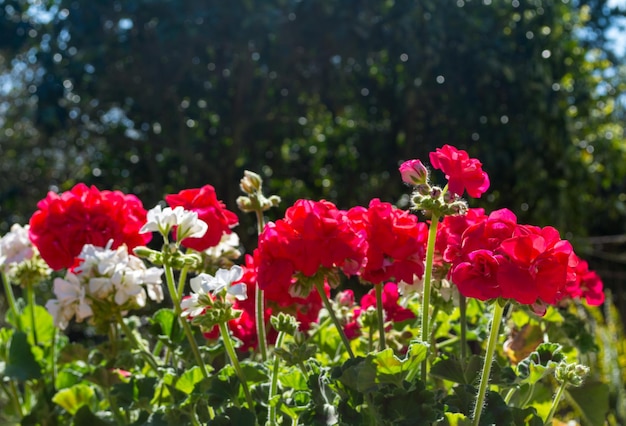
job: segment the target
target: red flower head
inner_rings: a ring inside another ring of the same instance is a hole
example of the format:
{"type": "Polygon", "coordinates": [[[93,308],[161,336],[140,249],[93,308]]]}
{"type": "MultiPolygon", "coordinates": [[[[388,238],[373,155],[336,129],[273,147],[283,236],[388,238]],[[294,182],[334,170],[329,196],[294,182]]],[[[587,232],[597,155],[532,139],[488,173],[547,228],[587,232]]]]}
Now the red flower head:
{"type": "Polygon", "coordinates": [[[604,302],[605,298],[603,290],[603,283],[598,274],[594,271],[590,270],[587,262],[580,259],[575,270],[577,279],[567,284],[566,295],[575,299],[585,298],[588,305],[593,306],[599,306],[604,302]]]}
{"type": "MultiPolygon", "coordinates": [[[[459,263],[451,269],[451,278],[463,295],[484,300],[500,297],[507,299],[513,299],[522,304],[535,305],[554,304],[561,299],[568,284],[576,279],[575,271],[577,260],[570,243],[560,239],[558,231],[550,227],[541,228],[524,225],[517,225],[508,239],[504,237],[510,232],[510,222],[498,222],[492,233],[493,238],[483,238],[490,235],[484,231],[471,234],[472,226],[463,235],[463,249],[471,247],[459,263]],[[469,240],[478,237],[475,242],[469,240]]],[[[480,226],[490,221],[489,220],[473,226],[480,226]]]]}
{"type": "Polygon", "coordinates": [[[445,144],[442,148],[438,148],[435,152],[430,153],[430,160],[432,167],[443,171],[448,179],[448,190],[458,196],[462,196],[466,189],[470,197],[479,198],[488,189],[490,184],[488,176],[482,169],[482,163],[476,159],[470,158],[467,152],[445,144]]]}
{"type": "MultiPolygon", "coordinates": [[[[386,321],[397,322],[401,322],[407,320],[416,318],[415,314],[409,309],[405,308],[398,304],[399,298],[397,283],[389,282],[384,284],[382,294],[382,303],[386,321]]],[[[364,310],[372,306],[377,307],[375,292],[374,288],[361,298],[361,308],[364,310]]]]}
{"type": "Polygon", "coordinates": [[[341,267],[346,274],[353,274],[361,267],[365,254],[365,243],[362,236],[355,232],[345,212],[338,210],[331,202],[300,200],[286,211],[285,219],[268,224],[260,236],[258,247],[255,253],[255,263],[258,268],[258,282],[260,287],[266,291],[269,287],[289,288],[293,274],[298,272],[307,277],[315,275],[321,267],[330,268],[341,267]]]}
{"type": "Polygon", "coordinates": [[[426,223],[418,223],[417,217],[405,211],[395,208],[389,203],[382,202],[378,199],[374,199],[370,202],[369,209],[356,207],[348,211],[348,215],[353,222],[355,228],[367,238],[367,252],[365,264],[360,277],[365,281],[376,284],[393,279],[411,284],[415,281],[414,276],[421,278],[424,272],[424,262],[428,229],[426,223]]]}
{"type": "Polygon", "coordinates": [[[461,255],[461,251],[462,235],[466,229],[473,225],[481,222],[487,218],[482,208],[469,208],[466,215],[451,215],[445,216],[439,224],[436,240],[436,251],[442,256],[443,260],[450,263],[454,263],[461,255]]]}
{"type": "Polygon", "coordinates": [[[210,185],[206,185],[200,188],[183,190],[176,194],[167,195],[165,198],[170,207],[174,208],[178,206],[182,206],[186,210],[197,212],[199,218],[208,224],[208,229],[205,235],[200,238],[187,238],[182,241],[183,246],[199,251],[203,251],[211,247],[218,245],[224,233],[231,234],[231,229],[239,223],[236,214],[226,209],[224,204],[217,199],[214,187],[210,185]]]}
{"type": "Polygon", "coordinates": [[[128,195],[118,191],[99,191],[95,186],[89,187],[82,183],[61,194],[51,192],[37,204],[38,210],[31,216],[29,235],[31,241],[38,249],[42,257],[53,270],[71,267],[85,244],[90,244],[100,247],[105,247],[109,241],[113,241],[111,248],[115,249],[125,243],[130,251],[136,246],[148,244],[152,234],[140,234],[139,231],[146,220],[146,212],[140,200],[135,195],[128,195]]]}

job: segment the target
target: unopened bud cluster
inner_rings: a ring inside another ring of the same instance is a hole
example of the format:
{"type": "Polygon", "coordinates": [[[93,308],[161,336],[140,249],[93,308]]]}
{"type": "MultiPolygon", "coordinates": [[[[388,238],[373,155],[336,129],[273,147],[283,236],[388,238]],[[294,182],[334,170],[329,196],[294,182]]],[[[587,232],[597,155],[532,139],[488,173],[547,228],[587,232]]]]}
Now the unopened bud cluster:
{"type": "Polygon", "coordinates": [[[439,186],[432,186],[426,181],[415,186],[415,190],[411,196],[412,209],[417,210],[429,211],[435,213],[439,216],[452,215],[463,215],[467,213],[468,207],[467,202],[461,199],[454,194],[448,191],[443,191],[439,186]]]}
{"type": "Polygon", "coordinates": [[[262,192],[262,179],[258,174],[246,170],[243,177],[240,182],[240,188],[247,196],[239,196],[236,201],[238,208],[242,211],[247,213],[251,212],[266,211],[273,207],[278,206],[281,200],[279,196],[273,195],[265,197],[262,192]]]}
{"type": "Polygon", "coordinates": [[[561,383],[565,383],[577,387],[582,385],[590,370],[590,368],[582,364],[561,362],[556,368],[555,373],[556,380],[561,383]]]}
{"type": "Polygon", "coordinates": [[[275,315],[270,318],[270,322],[272,326],[276,331],[285,333],[292,336],[296,333],[299,323],[294,316],[282,312],[275,315]]]}

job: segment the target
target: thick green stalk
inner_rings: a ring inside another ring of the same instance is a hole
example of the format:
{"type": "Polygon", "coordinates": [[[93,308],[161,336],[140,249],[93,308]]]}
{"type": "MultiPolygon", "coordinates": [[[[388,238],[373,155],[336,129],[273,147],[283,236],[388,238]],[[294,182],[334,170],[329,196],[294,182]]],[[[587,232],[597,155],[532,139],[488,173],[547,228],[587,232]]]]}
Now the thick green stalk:
{"type": "MultiPolygon", "coordinates": [[[[428,344],[429,330],[430,301],[432,272],[436,237],[439,218],[438,214],[432,213],[428,237],[423,285],[422,309],[421,340],[428,344]]],[[[422,381],[426,380],[429,353],[430,351],[429,346],[427,346],[427,354],[426,358],[422,363],[422,381]]]]}
{"type": "Polygon", "coordinates": [[[550,425],[550,423],[554,415],[562,397],[564,392],[567,385],[567,381],[563,381],[560,386],[555,396],[549,413],[545,421],[545,425],[550,425]]]}
{"type": "Polygon", "coordinates": [[[186,279],[189,267],[190,266],[186,265],[181,269],[181,271],[177,288],[177,299],[181,301],[186,281],[186,279]]]}
{"type": "MultiPolygon", "coordinates": [[[[276,404],[272,404],[272,398],[276,395],[278,386],[278,378],[280,363],[280,358],[275,355],[274,358],[274,362],[272,374],[272,378],[269,392],[268,401],[269,408],[268,415],[268,422],[270,426],[273,426],[277,424],[276,419],[276,404]]],[[[275,346],[276,348],[280,348],[284,339],[285,333],[281,331],[278,335],[275,346]]]]}
{"type": "MultiPolygon", "coordinates": [[[[267,344],[264,301],[264,291],[259,287],[257,282],[255,293],[255,304],[256,326],[259,350],[263,361],[267,361],[267,344]]],[[[259,209],[255,211],[257,220],[257,229],[259,236],[263,231],[265,224],[262,210],[259,209]]]]}
{"type": "Polygon", "coordinates": [[[35,300],[35,293],[31,283],[26,284],[26,295],[27,299],[28,309],[30,313],[31,323],[31,328],[34,346],[38,346],[38,342],[36,329],[35,300]]]}
{"type": "Polygon", "coordinates": [[[467,342],[466,338],[467,332],[467,301],[466,297],[459,293],[459,300],[460,322],[460,354],[461,362],[464,366],[465,361],[467,357],[467,342]]]}
{"type": "Polygon", "coordinates": [[[386,349],[385,332],[384,323],[385,321],[383,308],[382,295],[382,289],[383,291],[382,283],[379,283],[374,286],[375,288],[377,308],[378,321],[379,341],[379,350],[382,351],[386,349]]]}
{"type": "Polygon", "coordinates": [[[479,390],[475,404],[473,415],[473,425],[478,426],[485,401],[485,397],[489,381],[491,368],[499,335],[500,324],[503,316],[504,308],[499,301],[495,301],[493,315],[491,322],[490,330],[483,368],[480,380],[479,390]]]}
{"type": "Polygon", "coordinates": [[[320,295],[324,305],[328,312],[330,317],[336,328],[349,355],[351,359],[355,357],[350,345],[350,343],[345,334],[342,327],[337,318],[330,302],[324,290],[324,286],[323,282],[318,281],[315,285],[320,295]]]}
{"type": "Polygon", "coordinates": [[[23,331],[23,326],[22,328],[21,320],[17,306],[15,297],[12,288],[11,284],[8,279],[5,273],[1,271],[0,275],[1,275],[6,296],[10,311],[12,312],[15,319],[16,325],[16,329],[19,331],[23,331]]]}
{"type": "Polygon", "coordinates": [[[231,340],[225,321],[218,324],[220,332],[226,351],[238,377],[239,377],[244,393],[248,406],[250,410],[254,411],[254,405],[246,379],[240,364],[231,340]]]}
{"type": "Polygon", "coordinates": [[[164,266],[166,281],[173,304],[175,315],[181,325],[189,343],[193,353],[197,364],[200,368],[204,378],[208,378],[209,376],[206,366],[201,355],[196,341],[194,337],[193,332],[188,322],[181,317],[182,309],[181,311],[180,301],[174,281],[174,276],[172,268],[169,264],[165,263],[164,266]]]}

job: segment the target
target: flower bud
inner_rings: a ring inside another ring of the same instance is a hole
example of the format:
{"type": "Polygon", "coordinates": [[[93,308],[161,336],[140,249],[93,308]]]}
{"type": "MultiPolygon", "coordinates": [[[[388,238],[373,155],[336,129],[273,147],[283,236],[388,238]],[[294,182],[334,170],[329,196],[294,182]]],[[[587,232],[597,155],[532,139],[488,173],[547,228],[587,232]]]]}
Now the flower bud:
{"type": "Polygon", "coordinates": [[[441,196],[442,192],[442,188],[436,186],[431,188],[429,196],[430,195],[433,199],[437,199],[441,196]]]}
{"type": "Polygon", "coordinates": [[[335,299],[338,305],[347,307],[351,307],[354,305],[355,301],[354,292],[351,290],[340,291],[336,296],[335,299]]]}
{"type": "Polygon", "coordinates": [[[449,204],[455,201],[456,201],[457,197],[455,194],[449,191],[448,191],[443,194],[443,201],[447,204],[449,204]]]}
{"type": "Polygon", "coordinates": [[[284,332],[289,335],[294,335],[297,329],[298,329],[299,323],[294,316],[282,312],[277,315],[273,315],[270,319],[270,323],[275,330],[279,332],[284,332]]]}
{"type": "Polygon", "coordinates": [[[416,185],[416,193],[418,193],[421,195],[425,196],[429,196],[431,192],[431,187],[429,184],[425,183],[421,184],[416,185]]]}
{"type": "Polygon", "coordinates": [[[569,364],[565,362],[561,362],[556,368],[555,372],[555,376],[558,381],[562,383],[567,383],[571,385],[576,387],[581,386],[584,381],[590,370],[587,366],[580,364],[573,363],[569,364]]]}
{"type": "Polygon", "coordinates": [[[260,192],[262,184],[262,180],[260,176],[253,172],[246,170],[244,172],[244,176],[240,181],[240,187],[242,191],[248,194],[252,194],[258,192],[260,192]]]}
{"type": "Polygon", "coordinates": [[[252,203],[249,197],[243,196],[241,196],[236,199],[236,203],[239,209],[244,212],[253,212],[254,210],[252,203]]]}
{"type": "Polygon", "coordinates": [[[428,179],[428,169],[424,166],[420,160],[415,159],[404,162],[399,168],[403,181],[408,184],[415,186],[421,184],[426,184],[428,179]]]}

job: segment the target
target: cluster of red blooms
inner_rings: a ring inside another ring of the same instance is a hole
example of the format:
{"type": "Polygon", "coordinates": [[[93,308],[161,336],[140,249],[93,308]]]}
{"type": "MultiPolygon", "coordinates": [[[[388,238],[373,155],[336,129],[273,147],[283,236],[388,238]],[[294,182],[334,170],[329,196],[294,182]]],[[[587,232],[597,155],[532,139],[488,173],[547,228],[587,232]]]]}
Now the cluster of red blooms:
{"type": "Polygon", "coordinates": [[[38,210],[30,218],[29,238],[38,249],[42,257],[52,269],[57,270],[73,266],[85,243],[104,248],[109,241],[113,241],[111,248],[114,249],[125,243],[130,251],[137,246],[146,244],[152,239],[152,234],[140,234],[139,231],[146,221],[146,212],[140,200],[135,195],[128,195],[118,191],[99,191],[95,186],[89,187],[80,182],[70,190],[60,194],[51,192],[37,204],[38,210]]]}
{"type": "MultiPolygon", "coordinates": [[[[367,207],[356,207],[344,212],[328,201],[299,200],[287,210],[284,218],[266,225],[253,256],[247,256],[243,281],[248,285],[249,299],[235,304],[244,314],[229,324],[233,334],[244,342],[244,348],[256,346],[254,295],[256,284],[265,291],[266,319],[273,312],[288,312],[295,315],[305,330],[315,321],[322,305],[320,295],[309,286],[301,287],[308,277],[315,280],[327,277],[329,272],[342,271],[347,276],[358,275],[361,282],[384,286],[383,301],[388,320],[395,321],[409,318],[409,313],[399,308],[396,282],[413,283],[423,277],[428,228],[415,216],[374,198],[367,207]]],[[[486,215],[482,209],[470,209],[466,215],[445,217],[437,229],[436,262],[464,296],[485,300],[503,298],[534,306],[539,312],[544,304],[555,304],[566,298],[585,298],[590,305],[600,305],[604,299],[601,280],[574,252],[570,243],[562,239],[554,228],[518,224],[514,214],[505,208],[486,215]]],[[[30,238],[48,264],[54,269],[71,268],[85,243],[103,247],[112,239],[112,249],[124,243],[130,249],[149,242],[151,235],[138,233],[146,220],[146,212],[137,197],[116,191],[102,191],[79,184],[63,194],[49,193],[30,220],[30,238]]],[[[218,244],[222,236],[238,223],[237,217],[218,200],[213,186],[206,186],[165,196],[170,207],[181,206],[198,214],[209,225],[207,234],[201,238],[187,238],[182,242],[184,246],[201,251],[218,244]]],[[[430,154],[431,166],[442,171],[448,180],[447,191],[457,196],[479,197],[489,188],[489,179],[478,160],[470,158],[467,152],[446,145],[430,154]]],[[[428,170],[418,159],[402,163],[400,170],[403,180],[410,185],[428,185],[428,170]]],[[[361,310],[376,302],[373,295],[367,294],[361,301],[361,310]]]]}
{"type": "Polygon", "coordinates": [[[464,296],[485,300],[497,298],[512,299],[522,304],[533,305],[538,312],[543,311],[547,303],[553,305],[565,298],[585,298],[589,305],[600,305],[604,299],[601,282],[596,274],[588,270],[587,264],[578,258],[569,242],[561,239],[557,230],[549,226],[542,228],[530,225],[520,225],[512,212],[506,209],[497,210],[487,216],[482,209],[470,209],[466,216],[449,216],[444,219],[438,230],[437,248],[443,260],[450,264],[450,278],[464,296]]]}

